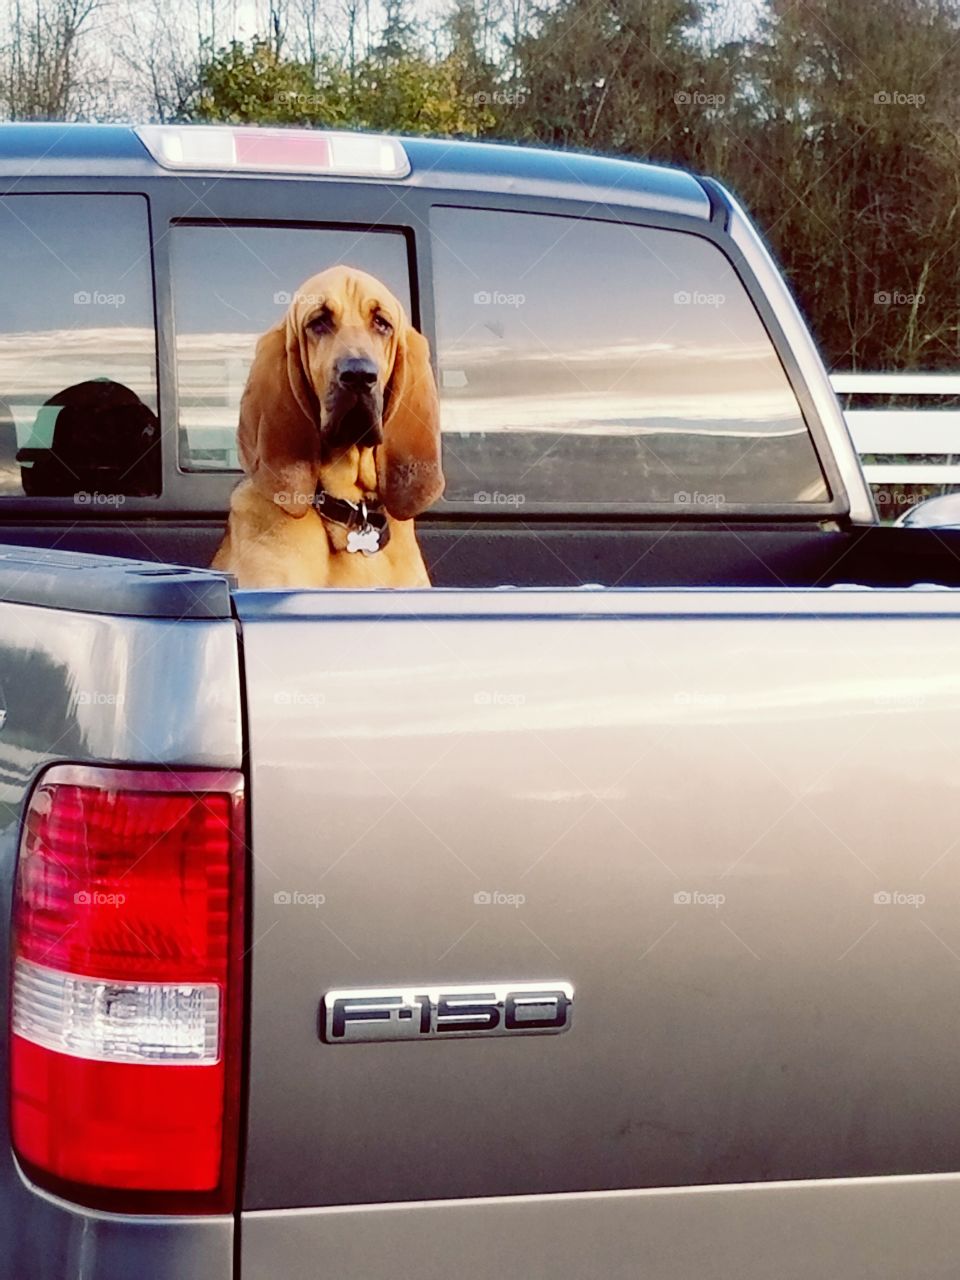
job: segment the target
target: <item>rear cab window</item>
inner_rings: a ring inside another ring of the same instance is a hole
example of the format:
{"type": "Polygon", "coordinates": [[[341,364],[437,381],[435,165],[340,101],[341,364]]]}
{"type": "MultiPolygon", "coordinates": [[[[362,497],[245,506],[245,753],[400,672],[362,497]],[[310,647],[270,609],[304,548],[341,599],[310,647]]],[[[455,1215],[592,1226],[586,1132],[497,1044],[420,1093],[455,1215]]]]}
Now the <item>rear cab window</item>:
{"type": "Polygon", "coordinates": [[[372,274],[384,282],[410,313],[410,284],[406,238],[401,231],[305,227],[181,224],[172,228],[172,282],[180,411],[179,432],[179,465],[185,471],[238,470],[236,436],[240,400],[258,338],[283,318],[294,292],[314,274],[343,262],[372,274]]]}

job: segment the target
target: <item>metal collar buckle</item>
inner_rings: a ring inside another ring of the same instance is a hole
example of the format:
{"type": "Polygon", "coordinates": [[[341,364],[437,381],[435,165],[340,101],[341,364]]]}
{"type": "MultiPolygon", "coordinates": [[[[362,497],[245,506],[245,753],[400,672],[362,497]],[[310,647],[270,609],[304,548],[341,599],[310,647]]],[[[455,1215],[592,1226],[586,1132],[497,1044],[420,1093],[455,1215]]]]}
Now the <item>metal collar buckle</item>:
{"type": "Polygon", "coordinates": [[[368,556],[376,554],[388,544],[390,536],[389,525],[385,511],[371,511],[364,499],[357,503],[334,497],[318,487],[313,500],[314,508],[322,518],[347,530],[346,551],[352,553],[359,552],[368,556]]]}

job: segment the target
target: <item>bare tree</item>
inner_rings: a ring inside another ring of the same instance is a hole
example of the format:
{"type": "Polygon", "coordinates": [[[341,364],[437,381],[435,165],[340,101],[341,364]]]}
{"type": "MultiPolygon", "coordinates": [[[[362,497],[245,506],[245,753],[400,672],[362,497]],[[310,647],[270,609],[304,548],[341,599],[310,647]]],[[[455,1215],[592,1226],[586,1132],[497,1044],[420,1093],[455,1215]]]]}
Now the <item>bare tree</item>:
{"type": "Polygon", "coordinates": [[[127,114],[146,114],[161,122],[185,118],[197,97],[202,64],[214,51],[237,36],[237,0],[116,0],[121,9],[117,25],[116,50],[129,79],[127,114]]]}
{"type": "Polygon", "coordinates": [[[327,25],[322,15],[322,8],[320,0],[297,0],[296,9],[297,24],[301,32],[302,58],[315,74],[319,64],[321,52],[321,44],[324,38],[324,29],[327,25]]]}
{"type": "Polygon", "coordinates": [[[0,56],[0,92],[7,115],[13,119],[75,119],[89,109],[98,87],[84,62],[84,41],[97,19],[105,17],[109,6],[108,0],[14,0],[9,10],[6,37],[0,56]]]}

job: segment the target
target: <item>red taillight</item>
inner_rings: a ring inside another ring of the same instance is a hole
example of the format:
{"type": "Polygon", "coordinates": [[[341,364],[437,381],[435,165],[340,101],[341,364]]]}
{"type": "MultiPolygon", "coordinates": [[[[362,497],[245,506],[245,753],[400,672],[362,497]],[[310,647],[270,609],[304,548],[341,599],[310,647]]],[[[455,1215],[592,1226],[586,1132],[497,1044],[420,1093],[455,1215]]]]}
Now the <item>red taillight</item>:
{"type": "Polygon", "coordinates": [[[117,1193],[153,1193],[211,1208],[231,1207],[235,1178],[242,1015],[243,851],[242,777],[235,773],[145,771],[55,765],[45,773],[32,793],[24,823],[15,896],[11,1072],[13,1142],[30,1173],[84,1198],[117,1205],[117,1193]]]}

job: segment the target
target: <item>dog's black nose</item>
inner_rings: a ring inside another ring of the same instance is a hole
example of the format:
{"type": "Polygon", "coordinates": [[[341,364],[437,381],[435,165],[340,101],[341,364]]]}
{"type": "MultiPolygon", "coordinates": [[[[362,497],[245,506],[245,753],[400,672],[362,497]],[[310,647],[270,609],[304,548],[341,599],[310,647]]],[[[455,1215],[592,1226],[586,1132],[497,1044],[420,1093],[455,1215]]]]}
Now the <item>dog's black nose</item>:
{"type": "Polygon", "coordinates": [[[357,392],[368,390],[376,383],[378,375],[378,368],[372,360],[364,357],[345,357],[339,361],[336,367],[336,373],[337,379],[341,386],[357,392]]]}

